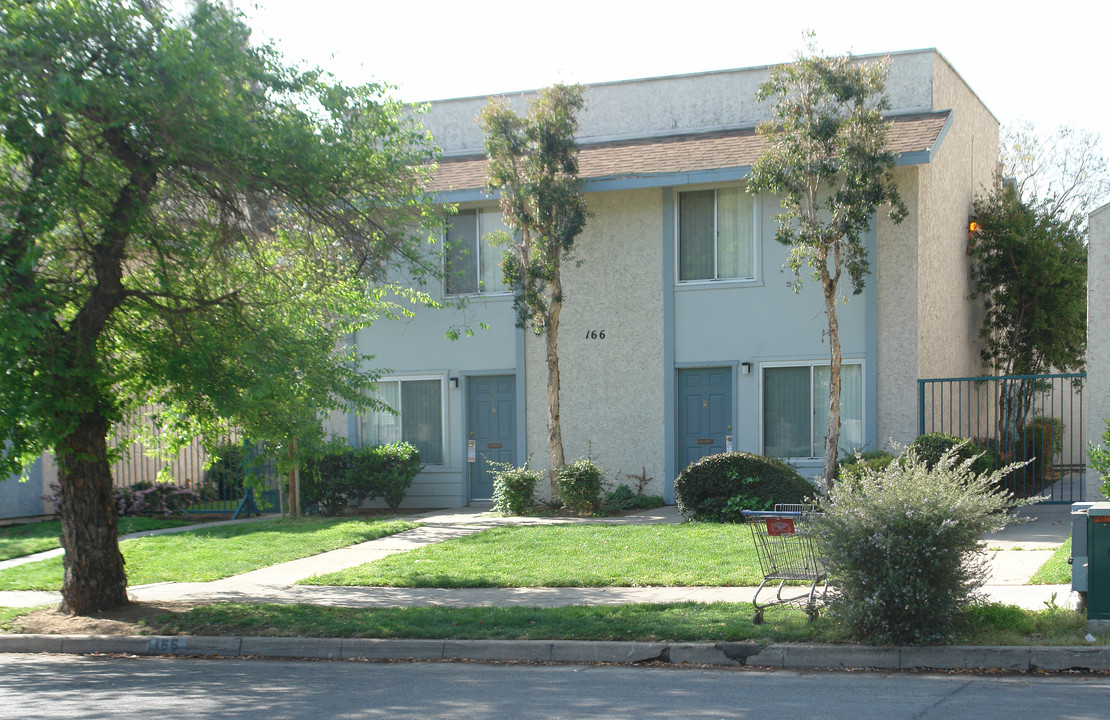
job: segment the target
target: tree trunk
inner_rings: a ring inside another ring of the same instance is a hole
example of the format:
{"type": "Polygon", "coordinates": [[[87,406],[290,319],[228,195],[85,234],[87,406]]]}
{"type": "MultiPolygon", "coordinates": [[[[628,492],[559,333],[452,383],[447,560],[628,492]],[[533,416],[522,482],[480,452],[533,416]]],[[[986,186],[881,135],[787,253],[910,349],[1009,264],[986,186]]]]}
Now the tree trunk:
{"type": "MultiPolygon", "coordinates": [[[[300,510],[299,466],[300,465],[294,464],[289,471],[288,475],[289,491],[289,513],[291,519],[299,519],[301,515],[300,510]]],[[[296,451],[296,440],[291,440],[288,453],[291,460],[295,457],[296,451]]]]}
{"type": "Polygon", "coordinates": [[[548,423],[548,433],[551,461],[551,470],[550,479],[552,490],[555,491],[555,479],[557,471],[565,464],[560,415],[560,373],[558,351],[558,331],[562,300],[561,285],[558,267],[555,268],[551,284],[552,299],[545,329],[548,375],[547,387],[549,416],[548,423]]]}
{"type": "Polygon", "coordinates": [[[113,482],[107,458],[106,438],[108,430],[108,421],[97,410],[83,413],[79,426],[56,447],[59,468],[61,515],[61,542],[64,549],[64,579],[60,611],[80,615],[88,615],[128,605],[124,560],[118,545],[118,514],[113,498],[113,482]]]}
{"type": "Polygon", "coordinates": [[[823,279],[830,351],[829,396],[829,414],[824,449],[823,478],[827,490],[831,489],[836,480],[839,439],[841,424],[840,408],[841,404],[841,381],[842,357],[836,308],[836,282],[825,273],[823,279]]]}

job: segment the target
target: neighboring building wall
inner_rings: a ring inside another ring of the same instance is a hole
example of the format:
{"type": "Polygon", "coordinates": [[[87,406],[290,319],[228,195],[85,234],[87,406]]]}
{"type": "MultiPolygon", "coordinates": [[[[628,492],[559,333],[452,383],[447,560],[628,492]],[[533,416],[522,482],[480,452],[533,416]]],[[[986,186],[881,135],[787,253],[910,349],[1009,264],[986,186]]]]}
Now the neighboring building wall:
{"type": "Polygon", "coordinates": [[[40,516],[47,513],[47,504],[39,496],[48,491],[44,483],[43,467],[47,457],[45,453],[31,468],[25,481],[18,475],[13,475],[4,480],[0,480],[0,520],[40,516]]]}
{"type": "MultiPolygon", "coordinates": [[[[1106,446],[1101,437],[1106,429],[1106,420],[1110,418],[1110,203],[1091,213],[1089,219],[1088,272],[1087,348],[1086,423],[1086,442],[1106,446]]],[[[1089,500],[1098,500],[1101,496],[1099,492],[1100,477],[1091,469],[1086,474],[1085,498],[1089,500]]]]}

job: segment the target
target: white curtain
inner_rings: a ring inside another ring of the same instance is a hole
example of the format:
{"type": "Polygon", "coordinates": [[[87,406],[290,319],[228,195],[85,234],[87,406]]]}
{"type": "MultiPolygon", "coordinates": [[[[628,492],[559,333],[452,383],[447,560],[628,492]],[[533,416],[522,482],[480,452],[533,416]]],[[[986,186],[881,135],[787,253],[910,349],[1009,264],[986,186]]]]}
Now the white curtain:
{"type": "Polygon", "coordinates": [[[743,187],[730,187],[717,190],[717,198],[718,278],[753,278],[753,201],[743,187]]]}
{"type": "MultiPolygon", "coordinates": [[[[839,453],[846,454],[863,447],[862,386],[862,366],[858,364],[843,364],[841,374],[841,429],[839,439],[839,453]]],[[[829,412],[829,366],[818,366],[814,368],[813,456],[824,456],[824,440],[827,431],[829,412]]]]}
{"type": "Polygon", "coordinates": [[[502,281],[502,273],[500,267],[500,260],[505,248],[490,245],[487,234],[497,231],[509,232],[508,227],[504,224],[501,211],[497,209],[485,209],[480,212],[479,225],[479,275],[481,286],[478,291],[488,293],[503,292],[508,289],[502,281]]]}
{"type": "MultiPolygon", "coordinates": [[[[361,438],[361,446],[368,446],[385,445],[402,440],[401,425],[401,416],[392,414],[382,411],[372,411],[365,414],[362,419],[361,438]]],[[[396,381],[382,381],[377,384],[376,391],[372,393],[372,397],[381,401],[397,412],[401,412],[400,397],[400,383],[396,381]]]]}

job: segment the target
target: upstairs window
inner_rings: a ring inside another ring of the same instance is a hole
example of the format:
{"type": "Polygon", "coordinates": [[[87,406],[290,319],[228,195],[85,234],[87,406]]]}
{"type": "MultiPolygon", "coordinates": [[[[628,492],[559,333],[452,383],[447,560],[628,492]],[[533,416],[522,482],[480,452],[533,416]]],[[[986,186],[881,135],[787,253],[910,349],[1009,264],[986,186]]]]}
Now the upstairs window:
{"type": "Polygon", "coordinates": [[[503,282],[500,267],[502,248],[491,246],[486,238],[489,233],[500,230],[508,232],[498,208],[461,210],[449,218],[445,241],[446,256],[445,263],[445,295],[463,295],[508,292],[503,282]]]}
{"type": "Polygon", "coordinates": [[[739,279],[754,279],[754,248],[755,226],[754,199],[741,185],[723,188],[681,192],[678,196],[678,280],[682,282],[739,279]]]}

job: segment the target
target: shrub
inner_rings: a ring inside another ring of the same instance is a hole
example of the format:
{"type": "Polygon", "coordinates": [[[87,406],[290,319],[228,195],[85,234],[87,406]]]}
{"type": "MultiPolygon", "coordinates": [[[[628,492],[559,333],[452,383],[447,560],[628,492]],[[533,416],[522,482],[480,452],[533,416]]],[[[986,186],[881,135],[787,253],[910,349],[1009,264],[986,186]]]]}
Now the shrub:
{"type": "Polygon", "coordinates": [[[528,467],[515,467],[508,463],[491,463],[495,468],[493,486],[493,511],[513,515],[521,515],[535,505],[534,495],[537,485],[543,481],[544,475],[542,471],[529,469],[528,467]]]}
{"type": "Polygon", "coordinates": [[[858,478],[864,467],[873,470],[882,470],[895,460],[895,456],[889,452],[882,450],[875,450],[857,453],[852,456],[841,459],[838,464],[838,479],[843,482],[858,478]]]}
{"type": "Polygon", "coordinates": [[[647,509],[662,507],[665,503],[661,496],[644,495],[634,492],[628,484],[620,484],[613,490],[606,493],[598,513],[604,515],[610,515],[630,510],[647,509]]]}
{"type": "Polygon", "coordinates": [[[307,505],[315,504],[322,515],[335,515],[346,507],[382,497],[393,511],[398,508],[421,467],[418,450],[409,443],[401,442],[388,445],[353,449],[342,444],[329,448],[321,457],[306,463],[301,475],[301,500],[307,505]]]}
{"type": "Polygon", "coordinates": [[[948,450],[954,449],[958,461],[976,458],[971,466],[973,471],[978,474],[991,473],[996,467],[996,456],[986,448],[968,439],[939,433],[932,433],[919,436],[906,447],[905,454],[912,450],[916,457],[930,469],[935,466],[948,450]]]}
{"type": "Polygon", "coordinates": [[[368,484],[367,498],[382,497],[392,510],[397,510],[416,476],[422,467],[418,450],[411,443],[399,442],[367,449],[364,455],[361,451],[356,454],[356,473],[364,473],[362,480],[368,484]]]}
{"type": "MultiPolygon", "coordinates": [[[[119,517],[146,515],[180,516],[185,517],[189,507],[201,501],[200,497],[187,487],[172,483],[157,483],[141,482],[131,487],[113,487],[113,499],[119,517]]],[[[60,484],[54,482],[50,484],[51,494],[41,494],[40,498],[54,504],[54,515],[59,518],[61,513],[60,484]]]]}
{"type": "Polygon", "coordinates": [[[685,468],[675,480],[675,498],[679,511],[695,520],[715,522],[738,521],[740,509],[767,509],[778,503],[804,503],[815,494],[815,487],[803,478],[788,464],[780,460],[742,452],[733,452],[704,457],[685,468]]]}
{"type": "Polygon", "coordinates": [[[981,534],[1003,528],[1012,518],[1005,511],[1021,503],[995,485],[1010,467],[979,475],[971,459],[960,459],[958,448],[950,448],[930,463],[908,448],[898,463],[891,463],[881,471],[862,469],[857,482],[836,484],[820,505],[822,512],[814,522],[815,540],[835,590],[830,606],[831,616],[842,622],[852,637],[874,643],[892,644],[921,643],[949,638],[961,620],[961,608],[973,599],[986,576],[984,562],[977,557],[981,534]]]}
{"type": "Polygon", "coordinates": [[[353,483],[352,469],[354,465],[355,450],[345,445],[331,447],[320,457],[305,463],[300,474],[300,490],[302,503],[307,507],[315,505],[318,512],[326,516],[332,516],[353,503],[357,503],[359,494],[353,483]]]}
{"type": "Polygon", "coordinates": [[[1106,420],[1106,428],[1102,436],[1103,445],[1089,444],[1088,453],[1088,461],[1090,465],[1099,475],[1102,481],[1100,491],[1103,496],[1110,498],[1110,420],[1106,420]]]}
{"type": "Polygon", "coordinates": [[[1054,476],[1053,468],[1054,456],[1062,452],[1065,425],[1061,419],[1052,417],[1038,416],[1026,425],[1024,433],[1025,443],[1031,452],[1026,453],[1027,458],[1033,460],[1033,472],[1039,486],[1043,486],[1045,480],[1052,480],[1054,476]]]}
{"type": "Polygon", "coordinates": [[[583,458],[573,463],[563,465],[556,474],[556,487],[565,507],[576,514],[591,514],[597,511],[601,503],[601,495],[604,478],[604,471],[591,460],[583,458]]]}

